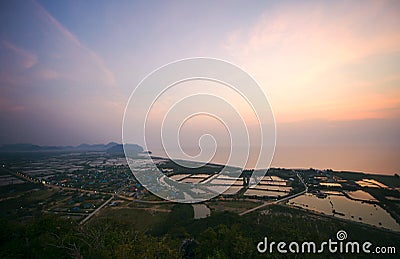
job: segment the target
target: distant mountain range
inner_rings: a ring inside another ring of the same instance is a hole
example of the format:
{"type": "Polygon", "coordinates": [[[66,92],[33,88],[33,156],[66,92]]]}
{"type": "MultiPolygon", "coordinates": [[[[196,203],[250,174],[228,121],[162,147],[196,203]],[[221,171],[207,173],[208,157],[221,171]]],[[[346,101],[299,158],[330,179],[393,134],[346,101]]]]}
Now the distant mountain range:
{"type": "Polygon", "coordinates": [[[124,148],[122,144],[118,144],[111,147],[106,150],[107,153],[116,155],[123,154],[124,154],[124,150],[125,148],[125,153],[129,156],[137,156],[138,153],[142,153],[144,151],[142,147],[136,144],[127,144],[123,145],[125,146],[124,148]]]}
{"type": "MultiPolygon", "coordinates": [[[[124,154],[124,150],[123,145],[115,142],[111,142],[107,144],[82,144],[78,146],[42,146],[31,144],[10,144],[0,145],[0,152],[22,152],[55,151],[103,151],[112,154],[116,155],[120,154],[124,154]]],[[[143,148],[136,144],[125,144],[125,149],[129,155],[136,155],[139,153],[143,152],[143,148]]]]}

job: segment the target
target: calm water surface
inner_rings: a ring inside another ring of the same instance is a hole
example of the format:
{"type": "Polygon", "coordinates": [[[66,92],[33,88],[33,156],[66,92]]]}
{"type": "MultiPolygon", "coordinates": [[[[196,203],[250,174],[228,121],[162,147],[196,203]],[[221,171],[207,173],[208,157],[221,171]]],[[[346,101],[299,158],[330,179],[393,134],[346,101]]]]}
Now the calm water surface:
{"type": "Polygon", "coordinates": [[[349,199],[342,195],[329,195],[325,198],[319,198],[311,194],[304,194],[288,201],[289,205],[297,206],[306,209],[337,217],[385,228],[396,231],[400,231],[400,226],[391,215],[382,208],[380,206],[363,202],[349,199]],[[341,214],[334,214],[333,211],[334,210],[341,214]]]}
{"type": "Polygon", "coordinates": [[[209,216],[210,216],[211,211],[210,210],[205,204],[192,204],[192,205],[194,212],[194,219],[198,219],[205,218],[209,216]]]}
{"type": "MultiPolygon", "coordinates": [[[[325,169],[330,168],[336,170],[356,171],[368,173],[383,174],[392,175],[400,170],[400,159],[397,158],[400,153],[400,147],[283,147],[277,146],[271,166],[275,167],[296,168],[314,168],[325,169]]],[[[229,149],[220,147],[211,162],[222,164],[226,164],[227,156],[229,149]]],[[[247,167],[251,168],[256,162],[256,157],[250,157],[247,167]]],[[[164,152],[161,150],[152,150],[154,155],[161,156],[166,156],[164,152]]],[[[197,153],[194,147],[192,152],[184,151],[193,155],[197,153]]],[[[243,148],[243,155],[247,155],[247,150],[243,148]]]]}

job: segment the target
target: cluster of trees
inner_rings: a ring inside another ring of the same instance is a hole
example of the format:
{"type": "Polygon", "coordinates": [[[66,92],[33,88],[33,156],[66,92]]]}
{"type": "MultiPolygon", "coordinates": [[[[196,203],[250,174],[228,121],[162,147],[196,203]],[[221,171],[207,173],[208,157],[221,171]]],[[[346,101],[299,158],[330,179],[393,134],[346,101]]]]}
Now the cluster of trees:
{"type": "Polygon", "coordinates": [[[155,236],[136,231],[123,224],[110,220],[97,221],[93,224],[81,227],[75,223],[52,216],[45,216],[28,224],[23,225],[3,220],[0,235],[0,258],[239,258],[248,258],[254,251],[254,246],[250,240],[244,237],[238,227],[230,228],[225,225],[221,225],[216,228],[208,228],[193,239],[181,228],[171,235],[155,236]]]}
{"type": "Polygon", "coordinates": [[[24,225],[8,221],[3,219],[1,223],[2,227],[0,231],[0,258],[112,258],[179,258],[179,249],[173,249],[174,245],[169,242],[168,238],[164,238],[154,237],[134,230],[123,224],[110,220],[97,221],[93,224],[81,227],[74,222],[52,216],[45,216],[24,225]]]}
{"type": "MultiPolygon", "coordinates": [[[[383,231],[364,226],[311,215],[301,211],[281,206],[272,206],[262,213],[253,213],[243,217],[227,212],[215,213],[209,218],[198,220],[193,220],[190,205],[177,204],[163,222],[155,225],[147,231],[143,232],[133,229],[131,224],[122,219],[108,218],[96,219],[83,226],[69,220],[47,215],[25,224],[3,219],[0,220],[0,258],[260,258],[275,258],[283,255],[275,254],[258,254],[256,246],[266,235],[270,241],[307,241],[322,242],[335,237],[338,230],[345,229],[351,240],[367,240],[377,245],[388,245],[400,247],[400,242],[398,234],[383,231]]],[[[327,257],[335,255],[326,254],[327,257]]]]}

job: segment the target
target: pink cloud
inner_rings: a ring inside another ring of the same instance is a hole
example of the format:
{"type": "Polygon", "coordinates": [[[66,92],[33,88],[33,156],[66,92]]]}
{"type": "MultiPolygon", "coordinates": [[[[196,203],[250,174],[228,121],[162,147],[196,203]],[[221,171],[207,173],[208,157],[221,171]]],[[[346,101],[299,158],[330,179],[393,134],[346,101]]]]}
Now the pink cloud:
{"type": "Polygon", "coordinates": [[[107,66],[102,58],[96,53],[92,50],[86,46],[71,32],[66,28],[59,22],[45,9],[38,3],[34,2],[38,16],[45,21],[45,23],[49,24],[55,28],[60,32],[62,36],[78,48],[82,50],[87,53],[87,54],[96,65],[98,69],[100,69],[106,83],[111,86],[116,86],[116,81],[115,77],[113,73],[107,66]]]}
{"type": "Polygon", "coordinates": [[[18,60],[20,66],[24,69],[28,69],[34,66],[38,62],[38,58],[37,55],[17,46],[9,41],[3,40],[1,45],[5,47],[6,49],[10,51],[16,56],[16,60],[18,60]]]}
{"type": "Polygon", "coordinates": [[[13,103],[9,100],[2,97],[0,97],[0,112],[4,112],[7,113],[12,112],[16,112],[25,110],[25,107],[21,105],[17,105],[13,103]]]}
{"type": "Polygon", "coordinates": [[[388,117],[392,107],[400,104],[399,98],[391,98],[400,96],[399,88],[392,87],[399,81],[390,82],[390,86],[382,87],[388,78],[398,78],[400,72],[373,72],[367,75],[368,82],[359,82],[359,77],[352,77],[355,71],[362,75],[365,67],[371,66],[377,57],[383,58],[400,53],[400,5],[395,1],[363,1],[362,3],[354,2],[332,2],[294,3],[278,5],[273,9],[266,10],[265,14],[251,27],[246,30],[232,32],[225,44],[225,49],[246,69],[255,76],[269,95],[277,116],[277,120],[295,120],[320,118],[327,119],[336,119],[341,117],[354,118],[388,117]],[[352,89],[353,85],[369,85],[364,88],[352,89]],[[346,71],[350,66],[354,71],[346,71]]]}
{"type": "Polygon", "coordinates": [[[38,77],[43,80],[53,80],[61,77],[61,76],[57,71],[49,69],[43,69],[38,72],[38,77]]]}

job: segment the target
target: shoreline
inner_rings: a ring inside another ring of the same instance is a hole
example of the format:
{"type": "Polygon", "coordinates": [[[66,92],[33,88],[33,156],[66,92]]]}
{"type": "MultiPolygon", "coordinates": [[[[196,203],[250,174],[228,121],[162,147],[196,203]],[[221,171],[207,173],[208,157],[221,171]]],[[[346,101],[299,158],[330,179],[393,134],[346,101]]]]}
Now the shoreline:
{"type": "MultiPolygon", "coordinates": [[[[275,166],[271,166],[267,169],[259,169],[259,170],[280,169],[288,170],[303,171],[313,169],[317,171],[324,171],[331,170],[335,173],[346,173],[362,175],[369,176],[381,176],[394,177],[394,174],[388,174],[373,172],[356,171],[344,170],[339,170],[331,168],[322,168],[324,169],[312,167],[311,168],[301,167],[287,167],[275,166]]],[[[155,156],[151,155],[150,157],[156,159],[172,160],[171,159],[171,158],[159,156],[155,156]]],[[[219,166],[224,167],[225,165],[212,162],[204,164],[206,165],[215,166],[219,166]]],[[[190,162],[197,163],[206,163],[204,162],[192,161],[188,160],[184,160],[178,159],[180,161],[190,162]]],[[[240,169],[239,167],[233,166],[227,166],[233,168],[240,169]]],[[[252,170],[254,169],[250,169],[245,168],[240,170],[252,170]]]]}

